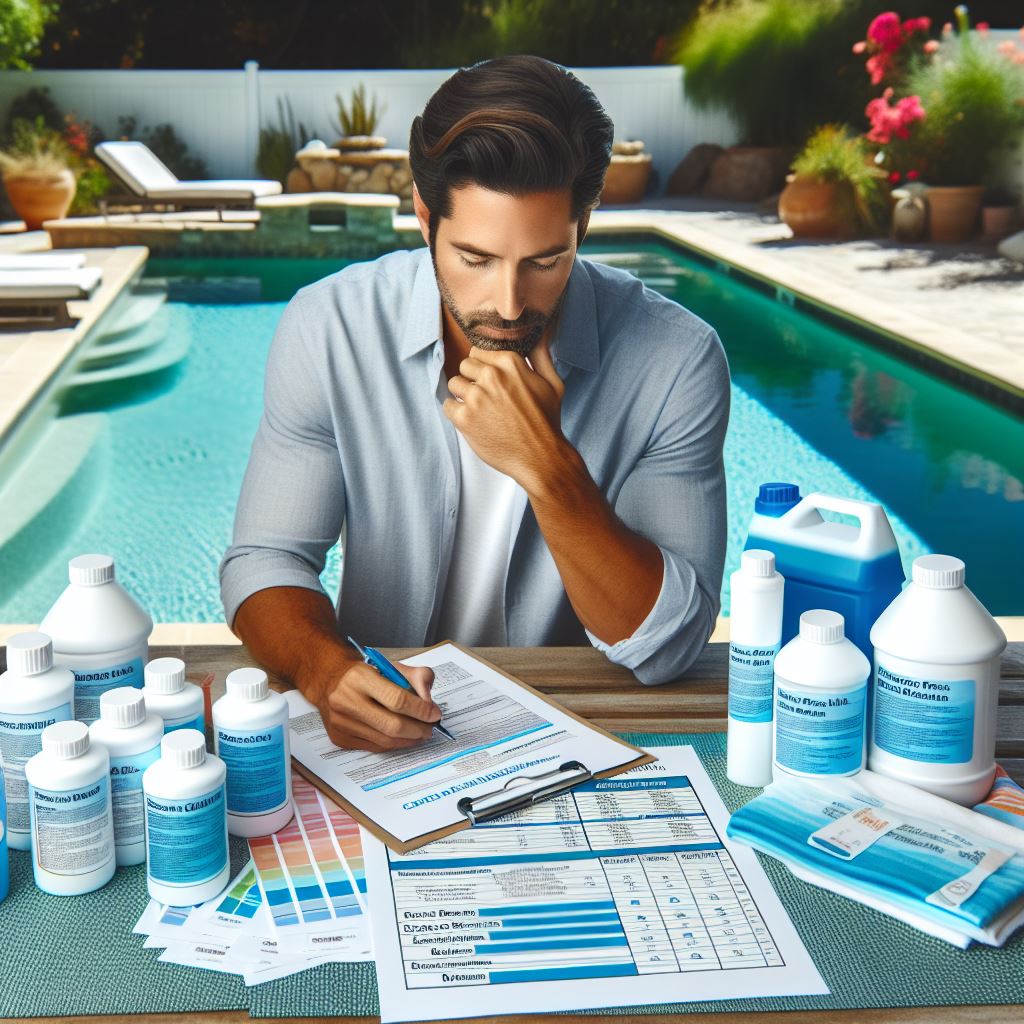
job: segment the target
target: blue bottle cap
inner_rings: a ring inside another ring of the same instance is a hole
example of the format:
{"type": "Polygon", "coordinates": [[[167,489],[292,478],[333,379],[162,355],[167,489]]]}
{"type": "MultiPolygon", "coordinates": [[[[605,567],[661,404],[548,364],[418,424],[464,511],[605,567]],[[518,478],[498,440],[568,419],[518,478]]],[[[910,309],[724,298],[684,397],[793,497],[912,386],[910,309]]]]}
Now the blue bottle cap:
{"type": "Polygon", "coordinates": [[[760,485],[758,497],[755,501],[755,513],[775,517],[779,517],[799,503],[801,497],[798,485],[784,482],[771,482],[760,485]]]}

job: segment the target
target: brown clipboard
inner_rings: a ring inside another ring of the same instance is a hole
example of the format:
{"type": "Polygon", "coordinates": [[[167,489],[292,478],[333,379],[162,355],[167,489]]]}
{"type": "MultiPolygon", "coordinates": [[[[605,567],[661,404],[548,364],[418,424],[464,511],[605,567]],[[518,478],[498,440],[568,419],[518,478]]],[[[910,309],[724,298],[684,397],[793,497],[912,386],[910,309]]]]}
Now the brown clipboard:
{"type": "MultiPolygon", "coordinates": [[[[293,757],[292,762],[293,768],[303,777],[341,807],[360,824],[396,853],[403,854],[472,826],[468,817],[406,841],[401,840],[371,819],[317,775],[293,757]]],[[[574,719],[591,730],[602,735],[638,756],[620,765],[594,773],[592,778],[606,778],[621,774],[632,768],[658,760],[653,755],[624,741],[564,707],[554,700],[478,655],[470,649],[451,641],[444,641],[423,649],[419,654],[447,645],[455,647],[567,716],[574,719]]]]}

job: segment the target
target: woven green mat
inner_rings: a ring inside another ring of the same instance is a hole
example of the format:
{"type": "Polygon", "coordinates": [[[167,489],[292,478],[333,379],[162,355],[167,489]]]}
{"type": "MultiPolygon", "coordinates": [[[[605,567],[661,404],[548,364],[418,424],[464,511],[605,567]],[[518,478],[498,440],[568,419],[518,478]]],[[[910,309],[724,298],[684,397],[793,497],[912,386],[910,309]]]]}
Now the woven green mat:
{"type": "MultiPolygon", "coordinates": [[[[11,852],[12,892],[0,908],[0,1016],[19,1016],[162,1012],[248,1008],[253,1017],[377,1014],[378,1008],[373,964],[330,964],[246,990],[239,979],[227,975],[157,963],[158,950],[143,950],[141,937],[130,934],[147,901],[143,868],[122,869],[107,887],[86,897],[52,898],[34,889],[28,854],[11,852]]],[[[1024,931],[1001,950],[978,946],[964,952],[840,897],[802,883],[768,858],[761,861],[833,994],[829,996],[791,997],[655,1005],[602,1011],[619,1015],[676,1012],[877,1008],[911,1006],[1024,1003],[1024,931]]],[[[747,800],[751,791],[732,786],[724,775],[724,736],[720,734],[669,735],[633,734],[623,737],[642,746],[693,744],[731,811],[747,800]]],[[[237,871],[245,856],[245,844],[232,840],[232,867],[237,871]]]]}

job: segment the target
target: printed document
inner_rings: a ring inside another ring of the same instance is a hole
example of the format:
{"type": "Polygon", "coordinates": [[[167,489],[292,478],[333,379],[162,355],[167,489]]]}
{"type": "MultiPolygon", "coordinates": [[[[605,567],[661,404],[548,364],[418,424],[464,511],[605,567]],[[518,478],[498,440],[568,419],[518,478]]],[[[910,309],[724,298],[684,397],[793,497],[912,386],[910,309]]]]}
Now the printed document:
{"type": "Polygon", "coordinates": [[[455,1019],[474,1016],[787,995],[828,994],[828,990],[753,852],[726,839],[728,813],[692,747],[653,748],[658,760],[613,778],[589,781],[550,801],[436,841],[400,856],[363,831],[370,913],[383,1022],[455,1019]]]}
{"type": "Polygon", "coordinates": [[[559,769],[566,762],[579,761],[594,774],[631,763],[639,756],[635,749],[577,719],[452,644],[443,644],[402,662],[410,666],[428,665],[435,673],[432,697],[442,710],[444,726],[456,737],[455,743],[436,734],[431,740],[409,749],[379,754],[336,747],[328,737],[318,710],[296,690],[285,694],[289,704],[291,753],[296,760],[402,845],[466,820],[456,805],[461,798],[489,794],[515,780],[559,769]]]}

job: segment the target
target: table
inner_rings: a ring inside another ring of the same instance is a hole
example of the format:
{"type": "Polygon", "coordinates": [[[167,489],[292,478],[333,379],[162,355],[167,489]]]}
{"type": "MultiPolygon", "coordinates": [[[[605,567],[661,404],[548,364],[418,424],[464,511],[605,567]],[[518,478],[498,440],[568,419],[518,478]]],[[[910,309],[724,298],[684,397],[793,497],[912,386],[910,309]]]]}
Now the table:
{"type": "MultiPolygon", "coordinates": [[[[710,644],[681,680],[660,687],[644,687],[629,671],[610,663],[602,654],[590,648],[477,648],[479,655],[554,698],[568,708],[612,732],[722,732],[726,729],[728,643],[710,644]]],[[[997,759],[1016,780],[1024,785],[1024,642],[1010,643],[1002,659],[997,759]]],[[[828,1011],[828,1021],[867,1024],[898,1022],[918,1024],[1016,1024],[1024,1018],[1024,1005],[994,1006],[828,1011]]],[[[243,645],[177,645],[151,647],[151,657],[181,657],[189,668],[189,678],[197,682],[205,672],[214,671],[213,699],[223,693],[226,674],[233,669],[254,663],[243,645]]],[[[826,1015],[816,1010],[784,1013],[739,1013],[636,1016],[644,1024],[684,1024],[821,1024],[826,1015]]],[[[226,1011],[221,1013],[32,1018],[34,1024],[78,1023],[83,1024],[193,1024],[239,1024],[253,1020],[243,1011],[226,1011]]],[[[625,1021],[628,1017],[600,1018],[592,1014],[571,1015],[518,1015],[495,1018],[473,1018],[480,1023],[491,1020],[505,1024],[562,1024],[566,1022],[625,1021]]],[[[315,1024],[328,1020],[364,1024],[372,1018],[359,1017],[297,1018],[315,1024]]],[[[396,660],[416,652],[411,649],[384,649],[385,655],[396,660]]],[[[285,683],[271,677],[275,689],[288,689],[285,683]]]]}

